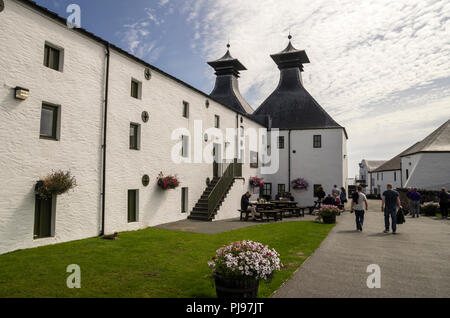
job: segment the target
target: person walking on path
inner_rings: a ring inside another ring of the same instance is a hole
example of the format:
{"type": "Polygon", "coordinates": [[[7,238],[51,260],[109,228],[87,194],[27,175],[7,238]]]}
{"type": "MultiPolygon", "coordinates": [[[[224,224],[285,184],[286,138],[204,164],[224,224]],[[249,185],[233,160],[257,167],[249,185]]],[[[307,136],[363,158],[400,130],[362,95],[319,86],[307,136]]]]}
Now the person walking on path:
{"type": "Polygon", "coordinates": [[[448,209],[450,201],[450,195],[445,188],[442,188],[441,192],[439,194],[439,201],[440,209],[442,216],[443,219],[447,219],[448,215],[448,209]]]}
{"type": "Polygon", "coordinates": [[[387,184],[387,190],[383,193],[382,200],[382,205],[381,209],[384,213],[385,219],[385,229],[384,233],[389,233],[390,225],[389,218],[391,218],[392,224],[392,233],[396,235],[397,227],[397,209],[402,208],[400,200],[399,193],[393,190],[393,186],[391,184],[387,184]]]}
{"type": "Polygon", "coordinates": [[[410,187],[408,187],[406,197],[407,197],[408,211],[413,212],[412,209],[413,207],[412,202],[411,195],[413,191],[414,190],[410,187]]]}
{"type": "Polygon", "coordinates": [[[366,197],[361,186],[359,186],[358,188],[357,197],[356,194],[352,201],[351,209],[355,212],[356,220],[357,231],[363,231],[364,220],[365,209],[368,210],[368,202],[366,197]]]}
{"type": "Polygon", "coordinates": [[[417,216],[418,219],[420,216],[420,205],[421,195],[417,190],[415,187],[409,194],[409,198],[411,202],[412,213],[412,217],[414,218],[417,216]]]}

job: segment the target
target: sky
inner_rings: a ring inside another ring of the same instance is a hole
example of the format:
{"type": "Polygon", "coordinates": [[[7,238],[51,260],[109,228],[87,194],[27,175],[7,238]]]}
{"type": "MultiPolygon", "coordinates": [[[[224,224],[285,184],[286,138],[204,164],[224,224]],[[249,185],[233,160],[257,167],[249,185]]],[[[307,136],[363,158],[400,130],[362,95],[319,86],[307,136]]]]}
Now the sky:
{"type": "Polygon", "coordinates": [[[304,0],[132,0],[36,0],[42,5],[64,17],[68,17],[67,6],[72,3],[80,5],[82,27],[206,93],[210,93],[214,86],[215,74],[205,62],[217,59],[225,54],[227,42],[231,44],[231,54],[245,65],[248,71],[242,72],[239,84],[243,95],[253,108],[257,108],[278,85],[279,71],[270,56],[287,47],[289,32],[293,36],[292,43],[298,49],[306,50],[311,62],[304,67],[304,86],[329,114],[348,131],[349,177],[355,177],[359,170],[358,163],[363,159],[388,160],[424,138],[450,118],[450,0],[379,0],[375,1],[327,0],[308,1],[304,0]]]}

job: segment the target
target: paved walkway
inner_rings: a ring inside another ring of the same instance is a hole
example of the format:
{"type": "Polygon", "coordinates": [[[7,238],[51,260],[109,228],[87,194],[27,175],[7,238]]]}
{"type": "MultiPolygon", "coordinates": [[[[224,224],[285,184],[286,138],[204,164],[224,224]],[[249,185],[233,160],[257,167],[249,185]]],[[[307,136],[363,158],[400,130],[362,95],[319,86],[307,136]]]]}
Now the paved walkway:
{"type": "Polygon", "coordinates": [[[346,213],[338,219],[338,224],[317,250],[302,266],[295,274],[294,278],[281,287],[275,294],[274,298],[300,298],[321,297],[330,298],[341,297],[348,298],[371,297],[450,297],[450,220],[441,220],[437,218],[423,217],[415,219],[406,216],[406,223],[399,226],[397,235],[381,233],[384,229],[384,216],[380,211],[380,201],[369,201],[369,211],[366,215],[365,227],[362,233],[355,231],[354,214],[346,213]],[[366,269],[371,264],[378,264],[381,269],[381,289],[368,289],[366,282],[370,273],[366,273],[366,269]]]}
{"type": "MultiPolygon", "coordinates": [[[[237,229],[244,228],[252,226],[256,226],[264,224],[268,224],[268,222],[252,221],[245,222],[240,220],[240,218],[233,219],[210,222],[208,222],[193,220],[184,220],[177,222],[160,225],[155,227],[156,228],[171,230],[190,232],[209,234],[213,234],[230,231],[237,229]]],[[[317,217],[306,214],[304,218],[303,217],[299,218],[284,218],[282,222],[314,221],[317,217]]],[[[274,221],[270,221],[270,223],[274,223],[274,221]]]]}

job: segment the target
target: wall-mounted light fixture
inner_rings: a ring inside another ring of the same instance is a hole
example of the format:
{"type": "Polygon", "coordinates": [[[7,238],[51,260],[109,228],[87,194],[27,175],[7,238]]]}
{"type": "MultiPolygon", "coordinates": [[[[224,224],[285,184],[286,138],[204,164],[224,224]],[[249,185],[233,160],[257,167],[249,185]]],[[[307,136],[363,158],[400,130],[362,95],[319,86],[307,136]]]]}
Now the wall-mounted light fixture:
{"type": "Polygon", "coordinates": [[[20,87],[16,87],[15,90],[15,97],[16,99],[25,100],[29,97],[29,89],[27,89],[20,87]]]}

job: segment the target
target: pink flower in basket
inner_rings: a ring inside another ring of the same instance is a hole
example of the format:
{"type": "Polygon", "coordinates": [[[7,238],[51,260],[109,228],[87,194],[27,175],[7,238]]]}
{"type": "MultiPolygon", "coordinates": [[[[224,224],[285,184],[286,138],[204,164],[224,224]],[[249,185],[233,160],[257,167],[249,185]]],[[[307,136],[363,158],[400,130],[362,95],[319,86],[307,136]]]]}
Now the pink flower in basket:
{"type": "Polygon", "coordinates": [[[263,187],[264,185],[263,178],[253,177],[251,178],[250,179],[250,185],[254,187],[263,187]]]}
{"type": "Polygon", "coordinates": [[[299,190],[304,189],[306,190],[308,188],[309,184],[306,180],[302,178],[300,178],[293,180],[291,183],[294,189],[299,190]]]}

